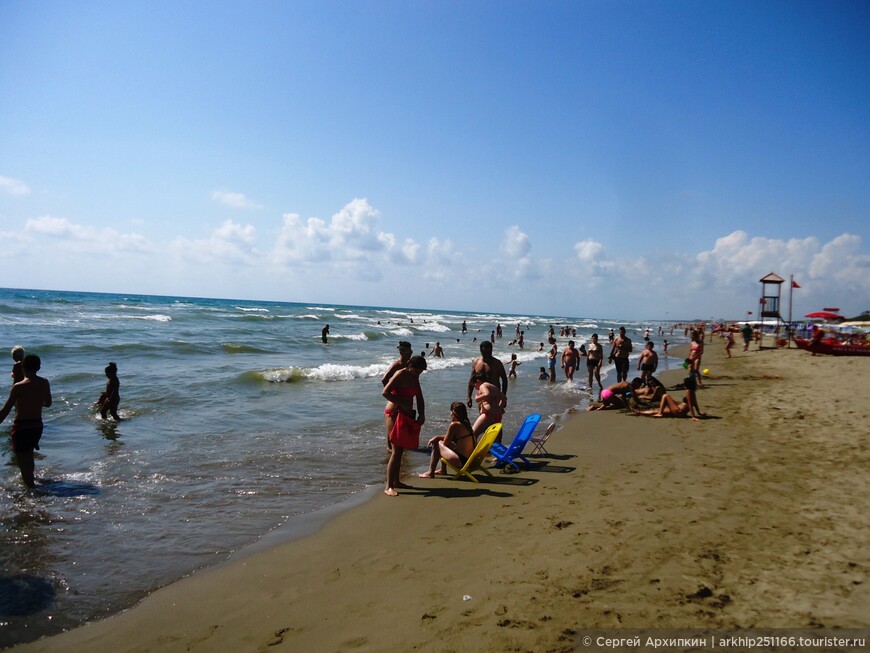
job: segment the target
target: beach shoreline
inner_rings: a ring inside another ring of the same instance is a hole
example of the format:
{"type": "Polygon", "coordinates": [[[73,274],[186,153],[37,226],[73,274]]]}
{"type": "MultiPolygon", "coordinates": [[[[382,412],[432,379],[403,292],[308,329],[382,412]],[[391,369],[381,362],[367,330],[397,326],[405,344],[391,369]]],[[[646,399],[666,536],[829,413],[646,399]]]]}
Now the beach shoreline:
{"type": "MultiPolygon", "coordinates": [[[[533,469],[477,483],[415,479],[415,489],[389,499],[370,487],[371,499],[331,517],[313,533],[242,553],[151,594],[137,606],[117,616],[14,648],[23,651],[164,650],[473,650],[483,640],[492,650],[575,650],[575,633],[582,628],[868,627],[867,542],[870,526],[863,499],[870,489],[867,432],[869,367],[863,360],[815,357],[793,350],[737,352],[728,360],[716,341],[705,353],[706,387],[698,393],[705,420],[643,418],[609,410],[575,415],[557,431],[533,469]],[[817,389],[834,388],[845,377],[854,378],[857,397],[822,397],[817,389]]],[[[668,388],[680,380],[680,368],[662,375],[668,388]]]]}

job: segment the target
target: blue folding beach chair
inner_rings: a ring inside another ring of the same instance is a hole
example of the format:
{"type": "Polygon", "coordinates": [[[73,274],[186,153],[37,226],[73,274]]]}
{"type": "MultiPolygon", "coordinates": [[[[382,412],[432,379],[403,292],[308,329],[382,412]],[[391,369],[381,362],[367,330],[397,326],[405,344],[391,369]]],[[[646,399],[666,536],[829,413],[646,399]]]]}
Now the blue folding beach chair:
{"type": "Polygon", "coordinates": [[[530,414],[525,420],[510,444],[506,448],[503,444],[495,443],[490,447],[490,452],[496,459],[496,466],[508,465],[518,470],[519,466],[513,461],[519,457],[528,467],[531,462],[521,454],[531,438],[533,433],[541,418],[540,414],[530,414]]]}

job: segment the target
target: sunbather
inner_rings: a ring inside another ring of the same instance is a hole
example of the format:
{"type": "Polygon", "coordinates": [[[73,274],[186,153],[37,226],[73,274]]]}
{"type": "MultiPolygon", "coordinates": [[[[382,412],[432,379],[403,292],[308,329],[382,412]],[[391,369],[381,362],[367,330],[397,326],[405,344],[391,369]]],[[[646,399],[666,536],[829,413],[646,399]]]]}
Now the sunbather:
{"type": "MultiPolygon", "coordinates": [[[[443,457],[457,468],[461,468],[471,455],[475,447],[475,440],[465,404],[461,402],[452,402],[451,407],[451,421],[445,435],[432,437],[427,444],[432,450],[428,472],[418,474],[422,478],[433,478],[436,473],[435,469],[443,457]]],[[[446,465],[442,462],[438,475],[446,475],[446,465]]]]}
{"type": "Polygon", "coordinates": [[[622,381],[612,385],[600,392],[601,404],[591,405],[586,409],[590,411],[628,408],[628,399],[633,398],[637,399],[637,391],[642,383],[641,378],[635,378],[632,382],[622,381]]]}
{"type": "Polygon", "coordinates": [[[686,417],[691,415],[693,421],[699,421],[704,415],[699,408],[695,391],[697,386],[694,375],[691,375],[684,380],[685,389],[685,394],[681,402],[678,403],[674,398],[666,394],[663,395],[658,409],[642,411],[636,410],[634,414],[653,417],[686,417]]]}

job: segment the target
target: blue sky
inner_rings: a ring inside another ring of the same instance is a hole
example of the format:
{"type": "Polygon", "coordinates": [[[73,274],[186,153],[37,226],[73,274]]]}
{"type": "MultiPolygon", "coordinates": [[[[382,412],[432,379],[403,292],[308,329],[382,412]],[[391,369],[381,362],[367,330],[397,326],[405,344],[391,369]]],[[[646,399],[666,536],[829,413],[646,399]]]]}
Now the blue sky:
{"type": "Polygon", "coordinates": [[[202,296],[624,318],[741,317],[757,307],[761,277],[771,271],[796,278],[795,314],[838,305],[849,315],[870,308],[870,8],[867,2],[512,2],[508,1],[136,2],[0,1],[0,286],[202,296]]]}

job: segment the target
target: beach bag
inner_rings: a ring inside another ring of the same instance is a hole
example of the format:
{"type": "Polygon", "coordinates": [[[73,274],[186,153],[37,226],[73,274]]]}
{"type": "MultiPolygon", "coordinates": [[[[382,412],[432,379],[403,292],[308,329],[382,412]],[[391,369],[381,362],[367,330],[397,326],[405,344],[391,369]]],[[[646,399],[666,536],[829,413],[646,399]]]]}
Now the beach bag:
{"type": "Polygon", "coordinates": [[[389,441],[396,446],[405,449],[415,449],[419,447],[419,440],[421,428],[420,422],[400,411],[395,418],[394,425],[389,435],[389,441]]]}

